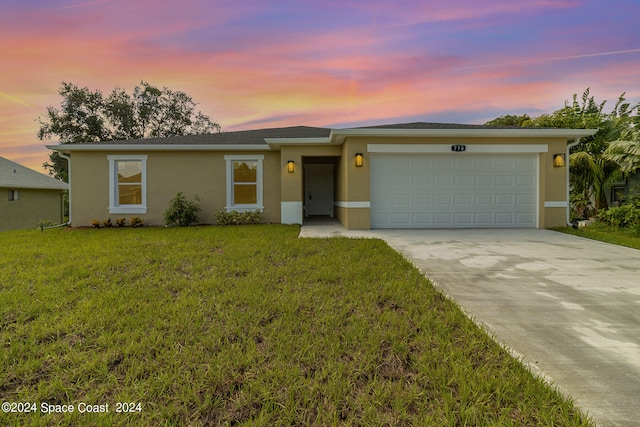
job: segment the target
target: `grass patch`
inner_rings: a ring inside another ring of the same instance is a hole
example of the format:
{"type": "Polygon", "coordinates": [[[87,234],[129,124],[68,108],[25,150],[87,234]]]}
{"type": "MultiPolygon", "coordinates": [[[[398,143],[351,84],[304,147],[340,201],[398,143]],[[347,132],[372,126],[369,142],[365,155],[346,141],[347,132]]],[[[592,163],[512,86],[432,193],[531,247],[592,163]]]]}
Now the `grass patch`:
{"type": "Polygon", "coordinates": [[[621,229],[614,227],[607,226],[597,223],[595,223],[587,227],[575,229],[571,227],[553,228],[557,231],[590,239],[618,245],[638,249],[640,249],[640,235],[638,232],[628,229],[621,229]]]}
{"type": "Polygon", "coordinates": [[[562,396],[533,375],[477,327],[410,264],[381,241],[348,239],[297,239],[298,226],[263,226],[29,231],[0,233],[0,401],[76,405],[74,414],[0,413],[0,424],[9,426],[50,425],[319,425],[520,425],[586,426],[591,424],[562,396]],[[77,413],[79,402],[109,406],[109,414],[77,413]],[[116,402],[140,402],[141,412],[115,413],[116,402]]]}

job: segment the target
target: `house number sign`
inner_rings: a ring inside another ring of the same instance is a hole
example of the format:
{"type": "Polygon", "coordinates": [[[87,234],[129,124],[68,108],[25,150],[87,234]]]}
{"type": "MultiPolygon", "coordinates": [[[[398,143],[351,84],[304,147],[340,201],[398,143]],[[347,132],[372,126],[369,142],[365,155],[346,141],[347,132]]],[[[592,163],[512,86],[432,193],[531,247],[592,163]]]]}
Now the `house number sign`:
{"type": "Polygon", "coordinates": [[[452,151],[455,152],[462,152],[466,151],[466,145],[452,145],[451,148],[452,151]]]}

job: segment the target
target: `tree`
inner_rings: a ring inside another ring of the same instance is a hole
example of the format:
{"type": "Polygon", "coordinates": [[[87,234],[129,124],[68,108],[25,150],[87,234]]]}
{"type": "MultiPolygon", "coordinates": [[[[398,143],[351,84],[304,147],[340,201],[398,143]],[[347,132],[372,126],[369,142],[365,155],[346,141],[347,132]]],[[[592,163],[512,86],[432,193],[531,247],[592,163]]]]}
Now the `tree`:
{"type": "Polygon", "coordinates": [[[581,128],[598,129],[597,134],[582,139],[572,150],[570,157],[571,201],[574,214],[579,217],[585,217],[589,215],[591,200],[595,202],[594,211],[608,208],[606,189],[610,183],[622,178],[624,173],[618,161],[606,153],[612,141],[616,141],[632,129],[634,121],[637,122],[637,116],[632,116],[638,107],[632,107],[626,101],[623,93],[610,113],[603,113],[606,101],[597,103],[587,87],[580,100],[575,93],[571,103],[565,101],[564,107],[549,114],[544,114],[533,119],[529,122],[523,121],[523,126],[569,128],[581,128]]]}
{"type": "Polygon", "coordinates": [[[623,93],[610,113],[603,113],[606,101],[597,103],[590,93],[590,89],[585,89],[580,102],[574,93],[572,104],[565,103],[565,107],[549,115],[542,115],[534,120],[535,126],[551,127],[599,129],[594,136],[584,138],[572,150],[570,157],[571,200],[575,216],[585,218],[608,207],[606,191],[611,183],[622,178],[622,173],[618,164],[606,158],[604,154],[610,142],[618,137],[628,124],[630,112],[623,93]],[[592,199],[594,204],[592,213],[590,207],[592,199]]]}
{"type": "Polygon", "coordinates": [[[637,129],[628,129],[624,136],[619,140],[612,142],[604,154],[606,158],[619,164],[623,172],[628,173],[636,173],[639,168],[640,170],[640,131],[637,129]]]}
{"type": "Polygon", "coordinates": [[[636,173],[640,167],[640,102],[635,107],[636,115],[631,117],[632,123],[623,130],[617,139],[610,143],[604,154],[606,158],[619,164],[622,171],[627,174],[636,173]]]}
{"type": "Polygon", "coordinates": [[[491,126],[506,126],[527,127],[532,126],[532,122],[530,116],[526,114],[520,116],[516,115],[507,115],[501,116],[484,124],[491,126]]]}
{"type": "MultiPolygon", "coordinates": [[[[189,95],[180,91],[173,91],[166,87],[160,89],[143,81],[130,94],[117,86],[106,98],[100,90],[93,91],[86,87],[81,88],[69,82],[63,82],[58,94],[63,98],[59,109],[54,107],[48,107],[46,113],[38,118],[40,126],[37,136],[41,140],[50,140],[55,137],[62,144],[98,142],[117,140],[163,137],[221,132],[221,126],[199,111],[195,111],[196,104],[189,95]]],[[[54,177],[68,182],[67,162],[59,156],[56,151],[50,154],[50,163],[42,164],[54,177]]]]}

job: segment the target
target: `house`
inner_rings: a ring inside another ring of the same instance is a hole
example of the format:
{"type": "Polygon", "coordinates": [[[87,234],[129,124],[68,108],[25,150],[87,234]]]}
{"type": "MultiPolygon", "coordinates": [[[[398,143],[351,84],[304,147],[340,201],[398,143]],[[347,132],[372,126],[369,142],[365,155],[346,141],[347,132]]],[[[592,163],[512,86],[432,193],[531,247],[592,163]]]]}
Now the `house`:
{"type": "Polygon", "coordinates": [[[640,195],[640,173],[636,172],[626,177],[625,180],[616,182],[606,187],[608,190],[605,194],[609,207],[617,207],[626,201],[631,196],[636,196],[640,195]]]}
{"type": "Polygon", "coordinates": [[[63,194],[69,188],[68,184],[32,170],[0,156],[0,231],[31,228],[36,228],[37,223],[42,220],[50,221],[54,223],[64,223],[64,215],[63,194]]]}
{"type": "Polygon", "coordinates": [[[170,199],[182,191],[188,198],[199,195],[202,223],[215,223],[214,212],[260,210],[264,222],[302,224],[307,217],[321,215],[335,217],[346,229],[401,228],[551,227],[566,225],[568,218],[568,146],[596,130],[571,129],[492,127],[480,125],[413,123],[342,129],[307,127],[289,127],[176,137],[46,146],[70,157],[71,213],[73,226],[87,226],[94,219],[140,216],[147,225],[161,225],[170,199]]]}

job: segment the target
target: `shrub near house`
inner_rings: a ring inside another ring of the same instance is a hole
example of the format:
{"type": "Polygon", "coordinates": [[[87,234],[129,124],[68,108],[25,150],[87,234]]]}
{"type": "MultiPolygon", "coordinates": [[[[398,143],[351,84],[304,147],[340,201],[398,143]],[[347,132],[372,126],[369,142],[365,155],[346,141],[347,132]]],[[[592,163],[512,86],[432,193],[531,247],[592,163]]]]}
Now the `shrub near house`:
{"type": "Polygon", "coordinates": [[[219,211],[215,213],[216,221],[218,225],[238,225],[259,224],[261,221],[261,217],[260,212],[256,210],[256,211],[239,212],[235,211],[228,212],[219,211]]]}
{"type": "Polygon", "coordinates": [[[628,228],[640,234],[640,196],[633,196],[625,203],[618,207],[609,208],[608,210],[599,212],[597,219],[607,225],[619,228],[628,228]]]}
{"type": "Polygon", "coordinates": [[[178,192],[176,196],[169,202],[169,208],[165,211],[164,216],[165,224],[170,226],[174,225],[187,226],[197,222],[198,220],[198,214],[201,210],[198,203],[200,200],[198,196],[195,196],[193,201],[187,199],[182,192],[178,192]]]}

